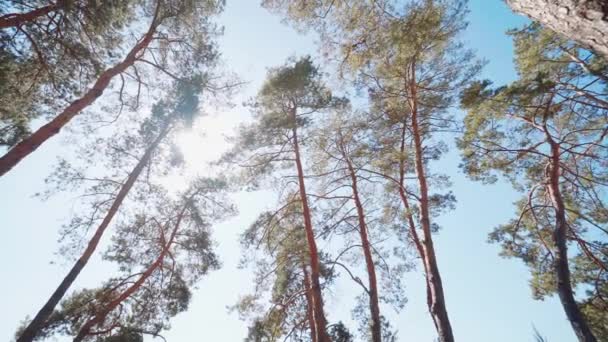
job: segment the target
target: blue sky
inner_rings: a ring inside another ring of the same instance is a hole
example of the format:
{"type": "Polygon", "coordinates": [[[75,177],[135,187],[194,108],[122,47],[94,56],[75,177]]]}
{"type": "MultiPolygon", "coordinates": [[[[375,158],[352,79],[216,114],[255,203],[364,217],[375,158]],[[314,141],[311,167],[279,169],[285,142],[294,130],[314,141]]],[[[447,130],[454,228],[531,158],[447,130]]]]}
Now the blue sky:
{"type": "MultiPolygon", "coordinates": [[[[435,166],[451,176],[458,201],[456,210],[441,217],[439,222],[444,228],[436,238],[439,266],[442,272],[449,313],[457,340],[468,342],[494,342],[533,341],[532,330],[533,325],[552,342],[575,341],[574,336],[557,300],[532,301],[528,284],[529,274],[520,261],[499,258],[497,246],[486,243],[487,234],[495,226],[508,220],[513,214],[513,201],[518,197],[507,184],[486,186],[467,180],[458,169],[459,155],[453,150],[435,166]]],[[[19,321],[35,313],[64,275],[70,264],[56,256],[58,231],[63,219],[67,217],[73,202],[69,195],[57,197],[45,203],[31,196],[45,187],[43,181],[57,156],[61,154],[67,142],[60,136],[46,144],[7,175],[0,179],[0,211],[4,223],[3,246],[0,250],[0,258],[4,260],[0,288],[0,339],[10,340],[19,321]]],[[[199,122],[192,132],[184,133],[181,139],[183,150],[193,173],[205,173],[203,164],[217,156],[225,146],[222,135],[229,134],[235,125],[249,118],[247,111],[238,104],[254,94],[263,80],[267,68],[281,64],[291,55],[316,54],[314,37],[299,34],[259,7],[258,0],[228,0],[227,9],[220,19],[226,30],[220,44],[226,67],[250,83],[235,98],[236,107],[229,110],[220,110],[199,122]]],[[[237,240],[240,233],[260,211],[273,205],[274,196],[269,192],[235,194],[234,198],[240,210],[239,216],[216,226],[213,231],[224,268],[201,280],[189,311],[174,318],[172,329],[164,335],[168,341],[241,341],[246,333],[246,325],[225,309],[251,288],[251,278],[247,271],[235,269],[241,255],[237,240]]],[[[471,0],[470,27],[463,38],[479,57],[489,60],[483,75],[499,84],[514,79],[511,40],[503,33],[508,29],[525,23],[525,19],[511,13],[502,0],[471,0]]],[[[399,331],[400,341],[432,341],[436,333],[426,309],[422,275],[414,272],[406,277],[407,304],[401,315],[392,315],[394,327],[399,331]]],[[[350,303],[346,298],[352,296],[354,287],[346,282],[340,282],[326,301],[331,320],[349,320],[350,303]]],[[[98,255],[77,280],[76,287],[92,286],[109,276],[112,268],[99,262],[98,255]]]]}

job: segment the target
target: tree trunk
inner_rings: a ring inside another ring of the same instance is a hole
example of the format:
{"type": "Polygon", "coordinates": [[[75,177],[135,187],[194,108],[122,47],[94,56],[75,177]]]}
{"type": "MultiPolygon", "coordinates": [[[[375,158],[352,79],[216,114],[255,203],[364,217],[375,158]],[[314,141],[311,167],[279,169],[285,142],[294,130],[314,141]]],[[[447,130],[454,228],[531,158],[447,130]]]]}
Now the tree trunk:
{"type": "Polygon", "coordinates": [[[294,120],[293,123],[294,126],[292,130],[293,136],[293,143],[295,154],[295,160],[297,169],[299,189],[302,205],[304,222],[308,247],[310,256],[310,270],[312,294],[314,319],[318,342],[331,342],[327,333],[327,325],[323,306],[323,302],[320,283],[320,274],[319,257],[313,230],[311,214],[308,202],[304,179],[304,174],[300,155],[296,124],[296,114],[294,108],[292,115],[294,120]]]}
{"type": "Polygon", "coordinates": [[[559,185],[560,173],[560,148],[558,144],[549,137],[549,141],[551,146],[551,164],[548,170],[548,192],[555,210],[555,226],[553,234],[554,245],[554,262],[557,290],[559,297],[567,317],[577,337],[580,342],[598,342],[589,327],[576,302],[571,284],[567,246],[568,223],[567,222],[565,208],[559,185]]]}
{"type": "Polygon", "coordinates": [[[73,340],[73,342],[81,342],[86,336],[90,334],[91,329],[96,325],[103,322],[109,313],[111,312],[134,293],[139,290],[144,283],[153,273],[157,269],[162,265],[164,259],[172,245],[185,213],[187,207],[185,204],[178,216],[178,218],[170,237],[167,242],[163,247],[158,257],[144,272],[136,281],[116,298],[109,303],[105,308],[82,326],[77,335],[73,340]]]}
{"type": "Polygon", "coordinates": [[[0,157],[0,177],[8,172],[24,158],[34,151],[47,140],[55,135],[79,113],[101,96],[113,78],[121,73],[134,64],[140,53],[144,51],[152,40],[157,26],[157,16],[159,8],[157,5],[157,11],[152,23],[148,31],[143,38],[134,47],[125,58],[124,60],[101,74],[91,89],[90,89],[80,98],[74,101],[52,120],[38,129],[38,130],[20,142],[8,151],[4,156],[0,157]]]}
{"type": "Polygon", "coordinates": [[[414,143],[415,163],[415,170],[420,190],[420,224],[422,229],[423,237],[422,245],[424,254],[423,261],[425,264],[426,276],[430,292],[429,309],[434,322],[441,342],[454,342],[453,334],[447,311],[441,277],[436,258],[432,237],[430,218],[428,188],[423,157],[423,148],[421,134],[421,129],[418,122],[417,91],[415,64],[412,62],[411,71],[411,83],[409,88],[410,92],[411,126],[414,143]]]}
{"type": "Polygon", "coordinates": [[[118,211],[122,203],[151,157],[153,152],[167,134],[170,128],[165,127],[149,147],[128,176],[127,180],[121,188],[101,223],[97,228],[87,247],[81,256],[76,262],[57,288],[51,296],[29,324],[17,340],[17,342],[32,342],[44,326],[49,317],[87,263],[90,258],[96,249],[105,231],[118,211]]]}
{"type": "Polygon", "coordinates": [[[404,121],[402,128],[400,148],[401,158],[399,162],[399,194],[405,209],[408,223],[408,229],[412,239],[422,261],[424,271],[426,286],[427,305],[429,309],[429,314],[431,314],[432,301],[431,290],[428,280],[429,279],[428,275],[427,264],[423,247],[417,231],[413,216],[407,195],[405,185],[405,160],[403,159],[405,154],[405,136],[407,129],[407,125],[404,121]]]}
{"type": "Polygon", "coordinates": [[[351,188],[358,216],[360,237],[365,259],[368,277],[368,290],[371,319],[371,328],[372,342],[382,342],[382,328],[380,314],[377,281],[376,272],[368,236],[367,228],[363,206],[358,191],[358,183],[357,176],[351,162],[342,144],[340,148],[342,155],[347,165],[351,182],[351,188]]]}
{"type": "Polygon", "coordinates": [[[317,342],[317,334],[316,330],[314,317],[313,308],[312,289],[310,283],[310,277],[309,273],[306,268],[306,263],[303,263],[302,266],[304,277],[304,285],[306,290],[307,308],[307,316],[309,325],[311,332],[311,342],[317,342]]]}
{"type": "Polygon", "coordinates": [[[19,26],[24,23],[32,21],[39,17],[47,14],[58,9],[60,5],[56,4],[51,4],[53,5],[49,5],[35,9],[25,13],[12,13],[0,16],[0,29],[3,29],[11,27],[19,26]]]}
{"type": "Polygon", "coordinates": [[[593,50],[608,60],[608,3],[604,0],[507,0],[507,2],[514,11],[522,14],[542,24],[548,28],[576,42],[589,49],[593,50]]]}

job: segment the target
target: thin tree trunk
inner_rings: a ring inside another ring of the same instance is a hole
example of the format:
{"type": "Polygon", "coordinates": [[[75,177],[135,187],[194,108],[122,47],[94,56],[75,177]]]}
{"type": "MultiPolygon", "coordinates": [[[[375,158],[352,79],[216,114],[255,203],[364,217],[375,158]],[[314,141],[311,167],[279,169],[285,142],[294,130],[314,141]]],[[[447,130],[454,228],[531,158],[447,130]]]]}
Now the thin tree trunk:
{"type": "Polygon", "coordinates": [[[74,101],[52,120],[38,129],[38,130],[20,142],[3,155],[0,159],[0,177],[9,171],[23,159],[33,152],[41,145],[56,134],[77,115],[85,108],[93,103],[97,98],[101,96],[113,78],[121,73],[134,64],[140,53],[144,51],[152,40],[158,24],[157,19],[160,6],[157,6],[156,13],[149,29],[142,39],[136,44],[123,61],[108,69],[101,74],[91,89],[90,89],[80,98],[74,101]]]}
{"type": "Polygon", "coordinates": [[[554,265],[557,288],[557,292],[567,317],[577,337],[580,342],[597,342],[596,336],[594,336],[575,299],[571,283],[567,245],[567,240],[568,226],[565,208],[559,185],[560,173],[560,146],[549,135],[547,131],[545,131],[551,146],[551,162],[548,172],[548,192],[551,198],[555,211],[555,228],[553,234],[553,238],[555,246],[554,255],[554,265]]]}
{"type": "Polygon", "coordinates": [[[608,3],[604,0],[507,0],[507,2],[513,10],[539,22],[550,29],[568,38],[577,42],[586,48],[594,50],[608,60],[608,3]]]}
{"type": "Polygon", "coordinates": [[[3,29],[11,27],[19,26],[24,23],[32,21],[53,11],[57,10],[60,6],[57,4],[53,4],[38,8],[25,13],[12,13],[0,16],[0,29],[3,29]]]}
{"type": "Polygon", "coordinates": [[[408,224],[408,228],[412,239],[422,261],[426,285],[427,305],[429,309],[429,314],[432,306],[431,294],[431,290],[427,274],[427,264],[425,260],[425,253],[417,231],[413,216],[405,188],[405,160],[403,159],[405,155],[405,136],[407,128],[407,124],[403,122],[401,135],[400,152],[401,155],[399,163],[399,194],[405,209],[408,224]]]}
{"type": "Polygon", "coordinates": [[[311,342],[317,342],[317,334],[316,330],[314,317],[313,308],[312,289],[310,283],[310,277],[309,273],[306,268],[306,264],[303,262],[302,266],[304,277],[304,285],[306,290],[307,308],[307,316],[311,333],[311,342]]]}
{"type": "Polygon", "coordinates": [[[311,214],[308,202],[304,179],[304,174],[300,154],[296,124],[296,110],[292,108],[293,126],[292,132],[293,134],[293,143],[295,154],[295,160],[297,169],[299,189],[302,205],[304,222],[308,247],[310,256],[310,270],[312,294],[314,318],[318,342],[331,342],[327,333],[327,325],[323,306],[323,302],[320,283],[320,269],[318,252],[313,230],[311,214]]]}
{"type": "Polygon", "coordinates": [[[169,131],[169,127],[165,127],[148,148],[129,175],[125,183],[121,188],[101,223],[97,228],[87,247],[81,256],[76,262],[57,288],[51,296],[29,324],[17,340],[17,342],[32,342],[44,326],[49,317],[87,263],[90,258],[96,249],[105,231],[118,211],[122,203],[128,194],[144,168],[150,159],[154,151],[169,131]]]}
{"type": "Polygon", "coordinates": [[[135,283],[134,283],[113,300],[100,312],[82,326],[77,335],[73,340],[75,342],[81,342],[86,336],[90,334],[91,329],[96,325],[102,323],[110,312],[111,312],[134,293],[139,290],[144,283],[153,273],[157,269],[161,266],[166,255],[173,244],[175,237],[183,219],[187,207],[185,204],[178,216],[178,218],[170,237],[167,242],[163,247],[158,257],[144,272],[135,283]]]}
{"type": "Polygon", "coordinates": [[[368,291],[371,321],[371,328],[372,342],[382,342],[382,329],[379,304],[379,300],[376,271],[369,240],[365,215],[358,189],[358,181],[356,173],[350,160],[344,148],[341,134],[339,132],[340,138],[340,150],[348,169],[351,182],[352,193],[356,208],[359,225],[360,238],[365,260],[368,277],[368,291]]]}
{"type": "Polygon", "coordinates": [[[422,228],[423,238],[422,244],[424,255],[423,259],[427,273],[427,279],[430,291],[430,312],[435,323],[439,337],[441,342],[453,342],[454,340],[452,329],[447,311],[441,277],[436,258],[432,237],[429,208],[429,202],[428,187],[423,159],[423,148],[421,134],[421,130],[418,120],[417,95],[417,90],[415,68],[415,63],[412,63],[411,70],[410,96],[411,118],[411,126],[414,143],[415,161],[415,169],[420,191],[420,224],[422,228]]]}

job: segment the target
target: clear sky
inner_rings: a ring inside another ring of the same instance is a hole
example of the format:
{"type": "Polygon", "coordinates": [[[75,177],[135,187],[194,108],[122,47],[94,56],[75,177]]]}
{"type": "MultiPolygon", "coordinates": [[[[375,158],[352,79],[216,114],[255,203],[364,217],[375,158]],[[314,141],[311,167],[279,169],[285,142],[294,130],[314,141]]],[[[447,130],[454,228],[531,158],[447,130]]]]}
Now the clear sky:
{"type": "MultiPolygon", "coordinates": [[[[486,242],[488,232],[495,226],[508,220],[513,214],[513,201],[518,197],[507,184],[486,186],[467,180],[458,169],[459,157],[455,150],[435,166],[452,176],[458,203],[456,209],[440,218],[440,223],[444,228],[436,237],[437,256],[444,283],[448,309],[457,341],[467,342],[498,342],[533,341],[533,324],[550,342],[566,342],[576,340],[556,298],[533,302],[528,284],[529,274],[519,260],[500,258],[498,247],[486,242]]],[[[0,339],[11,340],[19,320],[36,312],[64,275],[70,265],[54,254],[57,250],[57,233],[63,219],[67,217],[73,202],[69,196],[57,197],[48,202],[42,202],[31,196],[44,188],[43,180],[66,143],[60,136],[46,144],[0,180],[0,214],[2,218],[3,237],[0,258],[3,262],[0,287],[0,339]]],[[[224,268],[205,277],[196,290],[189,310],[174,319],[172,329],[164,335],[168,341],[241,341],[246,333],[246,325],[225,309],[251,288],[251,277],[246,271],[235,269],[241,255],[237,239],[241,231],[248,226],[261,210],[272,206],[275,197],[269,192],[236,194],[234,198],[240,210],[240,215],[215,227],[214,235],[224,268]]],[[[265,76],[266,68],[282,64],[290,55],[316,54],[314,38],[297,33],[260,7],[258,0],[228,0],[227,9],[220,19],[225,28],[225,35],[220,42],[227,68],[251,83],[234,100],[238,104],[253,95],[265,76]]],[[[524,19],[511,13],[502,0],[471,0],[470,26],[463,38],[477,52],[479,57],[489,60],[483,74],[497,83],[506,82],[514,78],[511,40],[503,33],[508,29],[525,23],[524,19]]],[[[204,163],[217,156],[225,146],[222,135],[229,134],[234,125],[250,118],[245,108],[239,105],[230,110],[223,110],[199,122],[193,131],[182,136],[181,145],[193,173],[205,174],[204,163]]],[[[408,304],[400,315],[392,315],[392,323],[399,332],[399,341],[433,341],[435,332],[426,308],[422,276],[417,272],[406,277],[408,304]]],[[[341,281],[326,301],[331,321],[344,320],[348,323],[350,307],[349,297],[354,293],[352,285],[341,281]]],[[[111,268],[102,264],[98,257],[84,270],[75,287],[92,286],[111,275],[111,268]]]]}

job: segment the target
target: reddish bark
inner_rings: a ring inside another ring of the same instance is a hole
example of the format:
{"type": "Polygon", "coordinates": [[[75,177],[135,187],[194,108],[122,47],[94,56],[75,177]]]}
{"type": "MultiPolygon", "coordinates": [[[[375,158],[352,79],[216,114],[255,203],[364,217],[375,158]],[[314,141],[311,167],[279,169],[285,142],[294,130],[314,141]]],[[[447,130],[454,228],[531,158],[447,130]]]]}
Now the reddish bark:
{"type": "Polygon", "coordinates": [[[293,127],[292,131],[293,135],[293,143],[295,155],[295,159],[298,177],[299,193],[301,198],[306,235],[310,259],[310,277],[312,293],[311,297],[312,301],[313,315],[318,342],[330,342],[326,327],[327,323],[323,307],[323,302],[320,283],[320,269],[318,252],[312,224],[312,217],[308,202],[304,179],[304,174],[301,159],[296,124],[296,110],[294,107],[292,110],[293,127]]]}
{"type": "Polygon", "coordinates": [[[441,277],[437,263],[432,237],[430,218],[428,188],[423,157],[423,148],[421,134],[421,130],[418,119],[417,86],[416,82],[415,63],[412,63],[410,71],[411,80],[409,86],[410,96],[409,103],[411,111],[411,127],[414,144],[415,164],[415,171],[420,191],[420,225],[422,229],[423,236],[422,245],[423,255],[422,259],[425,265],[427,283],[430,297],[429,304],[429,309],[434,322],[441,342],[454,342],[453,334],[447,311],[441,277]]]}
{"type": "Polygon", "coordinates": [[[307,317],[309,325],[311,332],[311,342],[317,342],[317,334],[315,324],[313,309],[312,289],[310,283],[310,277],[309,273],[306,269],[305,263],[303,264],[304,286],[306,291],[307,307],[307,317]]]}
{"type": "Polygon", "coordinates": [[[32,21],[36,19],[41,16],[43,16],[60,8],[59,4],[53,4],[38,8],[31,11],[23,13],[11,13],[1,16],[0,17],[0,29],[3,29],[22,25],[24,23],[32,21]]]}
{"type": "Polygon", "coordinates": [[[0,158],[0,177],[9,171],[23,159],[33,152],[41,145],[56,134],[77,115],[85,108],[93,103],[97,98],[101,96],[113,78],[121,73],[134,64],[140,53],[144,51],[152,40],[158,24],[157,18],[159,7],[157,7],[157,12],[149,29],[142,39],[136,44],[123,61],[104,71],[99,77],[91,89],[90,89],[80,98],[72,103],[53,119],[28,137],[21,141],[0,158]]]}
{"type": "Polygon", "coordinates": [[[103,220],[97,228],[87,247],[81,256],[76,262],[57,288],[51,296],[18,338],[16,342],[32,342],[36,336],[44,326],[47,320],[85,266],[96,249],[105,231],[118,211],[124,200],[146,165],[149,161],[154,151],[169,131],[169,127],[165,127],[154,141],[150,145],[129,175],[125,183],[121,188],[103,220]]]}
{"type": "Polygon", "coordinates": [[[555,273],[557,288],[557,292],[567,317],[579,341],[584,342],[597,342],[596,338],[593,334],[574,297],[574,293],[571,283],[567,245],[567,235],[569,230],[566,215],[566,211],[559,185],[560,175],[560,158],[561,152],[559,144],[553,140],[547,129],[545,127],[545,134],[551,147],[551,159],[547,174],[547,189],[551,199],[555,212],[555,228],[553,234],[553,238],[555,247],[553,252],[555,273]]]}
{"type": "Polygon", "coordinates": [[[176,235],[187,208],[185,205],[180,212],[176,223],[167,242],[163,247],[157,258],[134,283],[113,300],[104,308],[92,318],[83,325],[76,336],[73,341],[78,342],[82,341],[86,336],[90,334],[91,330],[94,326],[103,322],[109,313],[116,309],[119,305],[140,289],[144,283],[162,264],[165,257],[172,246],[176,235]]]}
{"type": "MultiPolygon", "coordinates": [[[[340,150],[343,158],[347,166],[351,182],[351,186],[353,198],[357,212],[359,227],[360,238],[365,260],[368,277],[368,291],[371,321],[371,333],[373,342],[382,342],[382,329],[379,305],[379,300],[376,271],[369,240],[364,210],[359,193],[358,186],[358,178],[351,161],[344,148],[343,142],[340,140],[340,150]]],[[[340,139],[342,138],[340,134],[340,139]]]]}
{"type": "Polygon", "coordinates": [[[410,233],[410,236],[423,262],[424,272],[426,284],[427,305],[430,311],[431,305],[431,294],[430,285],[428,282],[426,263],[424,260],[425,256],[424,250],[418,234],[407,195],[405,185],[405,160],[403,159],[405,154],[405,136],[407,129],[407,125],[404,121],[402,128],[401,136],[400,153],[401,157],[399,164],[399,194],[405,209],[408,225],[408,229],[410,233]]]}

